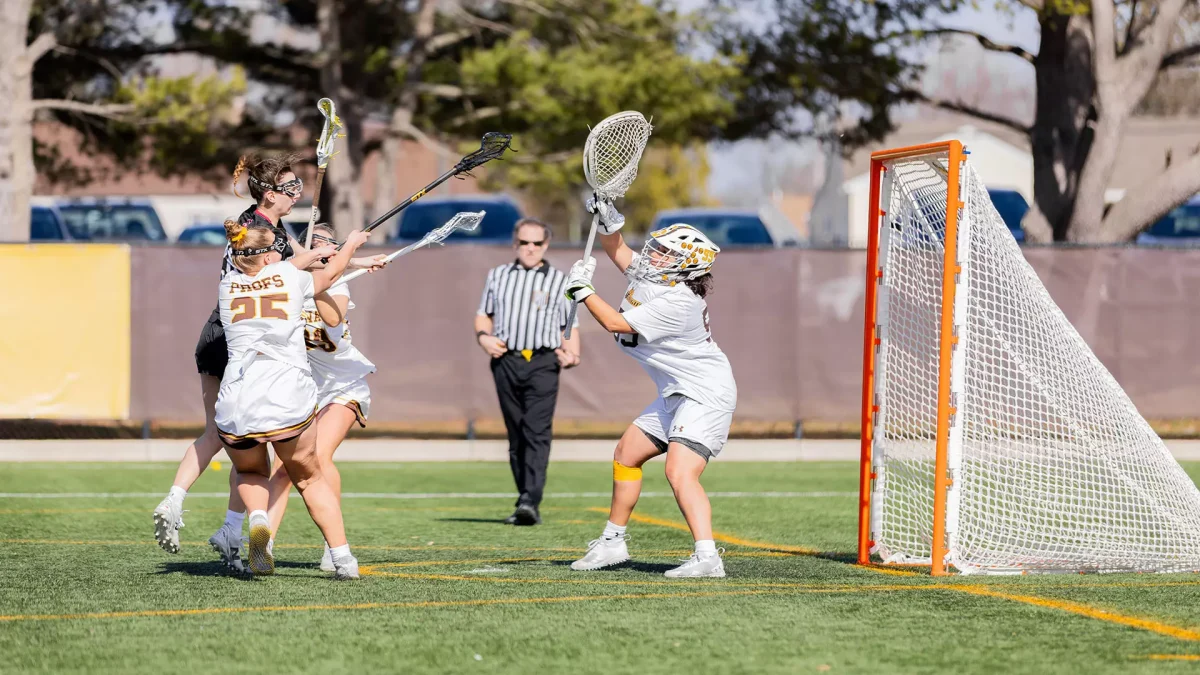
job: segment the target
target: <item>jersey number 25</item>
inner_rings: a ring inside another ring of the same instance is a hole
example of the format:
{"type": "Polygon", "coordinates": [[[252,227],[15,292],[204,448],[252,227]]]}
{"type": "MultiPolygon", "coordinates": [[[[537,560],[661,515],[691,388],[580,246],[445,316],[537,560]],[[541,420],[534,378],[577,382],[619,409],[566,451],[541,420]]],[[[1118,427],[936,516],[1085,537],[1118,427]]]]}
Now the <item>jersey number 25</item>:
{"type": "Polygon", "coordinates": [[[271,319],[288,319],[287,313],[285,309],[277,307],[277,303],[287,303],[289,295],[285,293],[258,297],[254,296],[233,297],[230,307],[232,314],[231,324],[243,320],[256,318],[271,319]]]}

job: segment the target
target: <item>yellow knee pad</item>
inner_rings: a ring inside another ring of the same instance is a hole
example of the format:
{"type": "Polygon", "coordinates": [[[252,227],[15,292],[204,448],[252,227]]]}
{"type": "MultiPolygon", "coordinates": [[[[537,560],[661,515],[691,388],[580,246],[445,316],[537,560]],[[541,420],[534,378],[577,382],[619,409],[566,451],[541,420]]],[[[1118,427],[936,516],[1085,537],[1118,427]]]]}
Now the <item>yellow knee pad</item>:
{"type": "Polygon", "coordinates": [[[614,460],[613,463],[613,476],[615,481],[640,481],[642,478],[642,469],[639,467],[628,467],[614,460]]]}

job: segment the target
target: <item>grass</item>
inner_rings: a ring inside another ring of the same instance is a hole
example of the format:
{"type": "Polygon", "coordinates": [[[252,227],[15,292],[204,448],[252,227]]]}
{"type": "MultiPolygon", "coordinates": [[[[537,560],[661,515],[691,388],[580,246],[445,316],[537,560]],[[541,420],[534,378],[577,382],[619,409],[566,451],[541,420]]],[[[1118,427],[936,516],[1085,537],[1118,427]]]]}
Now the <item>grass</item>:
{"type": "MultiPolygon", "coordinates": [[[[561,673],[1048,672],[1195,672],[1200,646],[1200,578],[1188,574],[933,579],[922,573],[888,574],[854,565],[856,467],[849,463],[742,464],[717,462],[705,482],[710,492],[794,492],[814,495],[713,497],[714,525],[725,540],[728,579],[668,581],[660,574],[690,549],[690,537],[670,496],[644,496],[630,529],[634,564],[586,575],[565,567],[604,526],[607,498],[556,495],[608,491],[610,469],[600,464],[554,464],[540,528],[512,528],[499,523],[512,507],[512,499],[346,497],[345,512],[351,542],[367,575],[358,583],[334,583],[316,570],[321,538],[296,499],[277,545],[278,576],[257,582],[225,575],[204,542],[224,517],[224,499],[203,494],[223,491],[226,471],[208,472],[187,499],[182,553],[171,557],[153,544],[150,514],[158,496],[0,498],[0,672],[324,671],[328,672],[561,673]]],[[[163,464],[0,464],[0,493],[159,493],[169,484],[174,468],[163,464]]],[[[345,490],[355,493],[506,493],[512,489],[506,464],[345,464],[345,490]]],[[[647,492],[669,492],[657,463],[647,473],[647,492]]]]}

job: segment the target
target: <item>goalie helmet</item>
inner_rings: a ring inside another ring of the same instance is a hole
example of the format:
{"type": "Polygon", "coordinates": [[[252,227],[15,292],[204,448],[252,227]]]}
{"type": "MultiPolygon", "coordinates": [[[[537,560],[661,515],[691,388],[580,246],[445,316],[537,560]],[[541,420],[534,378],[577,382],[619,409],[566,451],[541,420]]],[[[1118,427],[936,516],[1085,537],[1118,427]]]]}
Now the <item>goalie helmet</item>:
{"type": "Polygon", "coordinates": [[[651,282],[672,285],[678,281],[692,280],[710,273],[720,248],[695,227],[680,223],[651,232],[643,247],[641,254],[635,262],[634,277],[651,282]]]}

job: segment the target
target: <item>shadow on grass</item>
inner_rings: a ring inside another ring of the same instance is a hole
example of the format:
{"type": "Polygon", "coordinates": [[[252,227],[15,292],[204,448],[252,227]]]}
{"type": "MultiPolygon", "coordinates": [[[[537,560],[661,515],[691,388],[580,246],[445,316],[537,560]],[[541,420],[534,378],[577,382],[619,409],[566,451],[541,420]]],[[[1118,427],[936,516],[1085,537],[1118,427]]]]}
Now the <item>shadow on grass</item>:
{"type": "MultiPolygon", "coordinates": [[[[639,572],[656,574],[661,575],[666,571],[678,566],[674,564],[654,563],[648,563],[636,561],[628,561],[597,570],[588,571],[588,574],[598,574],[611,571],[615,571],[630,570],[639,572]]],[[[558,567],[570,565],[572,561],[564,560],[551,561],[552,565],[558,567]]]]}
{"type": "Polygon", "coordinates": [[[220,561],[211,561],[207,562],[165,562],[160,564],[155,574],[162,575],[183,573],[192,576],[201,576],[205,577],[220,576],[249,580],[251,577],[249,573],[241,574],[231,569],[220,561]]]}

